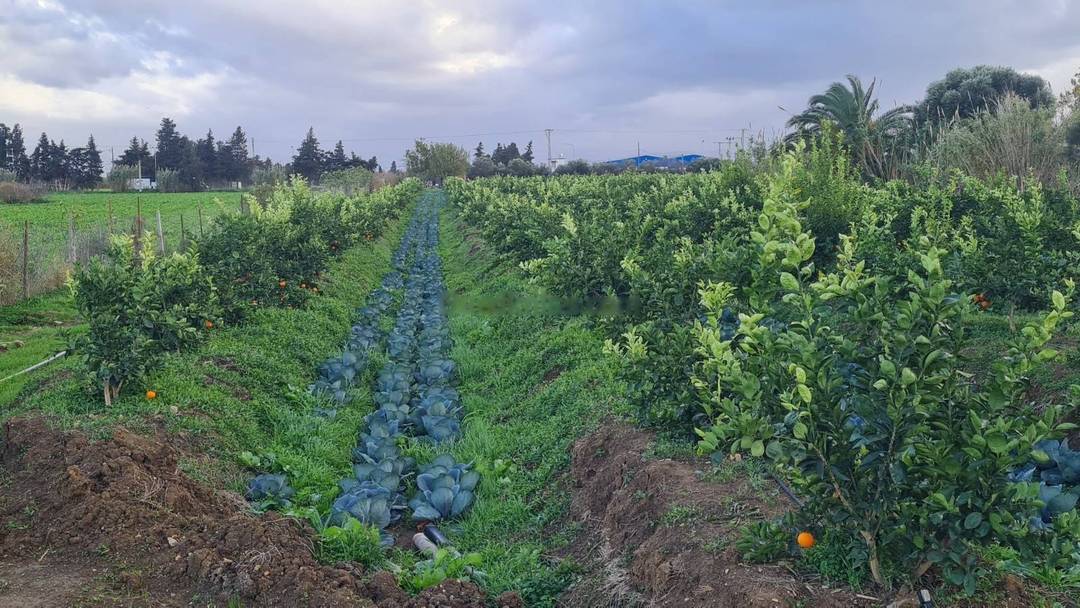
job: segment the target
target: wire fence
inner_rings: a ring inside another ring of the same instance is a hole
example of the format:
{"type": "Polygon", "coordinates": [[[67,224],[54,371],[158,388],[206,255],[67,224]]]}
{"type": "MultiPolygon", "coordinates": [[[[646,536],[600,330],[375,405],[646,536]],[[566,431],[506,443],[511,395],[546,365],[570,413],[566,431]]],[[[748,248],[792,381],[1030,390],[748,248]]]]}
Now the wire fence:
{"type": "MultiPolygon", "coordinates": [[[[212,215],[217,215],[200,207],[182,213],[161,213],[114,216],[110,213],[106,219],[89,223],[77,221],[73,215],[68,217],[67,225],[58,225],[54,222],[35,222],[26,220],[18,224],[0,224],[0,305],[12,304],[63,287],[75,264],[84,264],[106,252],[112,236],[122,234],[133,235],[141,219],[142,231],[153,236],[155,250],[161,255],[184,250],[192,239],[202,235],[207,228],[212,215]]],[[[239,209],[243,212],[248,209],[242,204],[239,209]]]]}

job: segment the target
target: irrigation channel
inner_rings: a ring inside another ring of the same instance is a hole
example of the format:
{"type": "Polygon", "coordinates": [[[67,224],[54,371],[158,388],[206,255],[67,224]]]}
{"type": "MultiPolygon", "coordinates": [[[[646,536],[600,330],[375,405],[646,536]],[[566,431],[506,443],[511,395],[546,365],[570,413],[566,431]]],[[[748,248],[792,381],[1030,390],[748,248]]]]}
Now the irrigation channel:
{"type": "MultiPolygon", "coordinates": [[[[421,531],[413,538],[417,548],[433,557],[436,546],[449,542],[435,524],[457,517],[470,508],[480,476],[467,464],[457,462],[447,453],[420,464],[403,454],[399,443],[406,435],[436,445],[459,438],[461,431],[462,401],[455,387],[455,365],[448,357],[452,345],[447,324],[442,269],[437,249],[439,232],[438,211],[443,202],[443,194],[429,190],[421,197],[392,261],[392,268],[362,306],[341,355],[323,362],[309,391],[325,403],[318,414],[331,417],[351,400],[350,389],[381,348],[385,348],[386,361],[378,375],[372,398],[377,408],[364,418],[352,456],[353,475],[339,481],[341,492],[324,517],[326,525],[342,525],[351,518],[379,529],[384,546],[395,542],[388,529],[408,515],[421,531]],[[388,332],[381,330],[383,317],[396,305],[396,319],[388,332]],[[416,474],[411,498],[406,500],[407,479],[416,474]]],[[[284,475],[261,474],[252,480],[248,495],[253,501],[288,497],[292,492],[284,475]]]]}

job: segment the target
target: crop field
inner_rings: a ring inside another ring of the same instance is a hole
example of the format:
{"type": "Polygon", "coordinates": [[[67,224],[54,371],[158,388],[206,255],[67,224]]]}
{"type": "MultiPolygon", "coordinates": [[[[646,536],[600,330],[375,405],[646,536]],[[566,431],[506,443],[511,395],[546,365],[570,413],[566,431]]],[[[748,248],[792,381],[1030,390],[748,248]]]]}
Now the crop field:
{"type": "Polygon", "coordinates": [[[44,202],[0,205],[0,303],[12,303],[24,298],[22,280],[25,236],[29,255],[27,259],[27,296],[49,293],[61,286],[74,261],[84,261],[103,252],[110,234],[132,232],[137,213],[140,208],[145,228],[156,231],[158,213],[167,250],[172,252],[181,246],[181,227],[186,240],[193,237],[206,228],[215,216],[227,211],[239,211],[241,194],[232,192],[212,193],[113,193],[92,192],[88,193],[52,193],[44,202]]]}
{"type": "MultiPolygon", "coordinates": [[[[372,191],[320,189],[298,176],[270,186],[258,206],[212,202],[213,196],[148,197],[143,212],[214,208],[212,223],[161,253],[150,226],[140,236],[121,229],[93,255],[67,261],[65,287],[0,308],[0,418],[5,422],[0,501],[0,600],[20,606],[41,595],[48,606],[248,606],[895,606],[905,605],[1077,607],[1080,594],[1080,341],[1076,280],[1080,272],[1080,201],[1071,182],[979,177],[954,169],[912,179],[868,179],[828,127],[819,139],[736,156],[697,171],[627,171],[472,177],[419,168],[372,191]]],[[[65,208],[94,219],[103,199],[73,197],[18,209],[63,230],[65,208]]],[[[438,144],[417,143],[413,155],[434,155],[438,144]]]]}
{"type": "Polygon", "coordinates": [[[131,242],[76,270],[73,289],[2,309],[4,353],[0,376],[13,373],[66,347],[72,355],[0,385],[0,404],[17,453],[44,454],[63,444],[62,455],[10,473],[3,547],[43,546],[68,518],[82,518],[54,563],[67,569],[79,555],[123,552],[130,560],[93,562],[107,571],[68,596],[104,606],[191,588],[214,605],[348,605],[362,600],[539,606],[634,602],[657,592],[638,570],[658,560],[681,564],[674,587],[701,606],[751,592],[800,605],[876,605],[919,581],[947,605],[983,606],[1006,601],[1001,580],[1013,581],[1011,595],[1075,605],[1076,453],[1080,331],[1073,319],[1072,263],[1065,215],[1043,223],[1034,234],[1052,260],[1037,267],[1014,242],[1019,223],[977,221],[1003,208],[1021,218],[1026,204],[1067,214],[1076,207],[1045,204],[1066,194],[970,180],[938,191],[966,212],[925,231],[921,196],[866,186],[833,166],[829,149],[730,164],[708,173],[450,180],[443,190],[423,189],[413,180],[352,198],[311,192],[302,182],[280,186],[268,213],[225,213],[199,246],[200,256],[149,257],[131,267],[131,242]],[[77,503],[57,498],[50,479],[71,493],[70,469],[89,470],[107,461],[96,488],[77,503]],[[594,544],[631,556],[618,569],[632,584],[612,588],[609,564],[594,544]],[[245,566],[239,558],[268,544],[295,557],[245,566]],[[848,193],[842,223],[812,193],[848,193]],[[728,590],[713,598],[703,589],[716,570],[728,572],[728,590]],[[135,471],[109,464],[118,447],[138,457],[135,471]],[[225,496],[234,492],[248,499],[239,521],[225,496]],[[117,581],[118,567],[142,577],[138,589],[117,581]],[[979,245],[951,248],[972,225],[979,245]],[[242,581],[253,566],[266,581],[253,586],[242,581]],[[203,499],[179,503],[163,487],[203,499]],[[883,209],[904,209],[908,219],[877,215],[883,209]],[[144,537],[143,518],[163,530],[144,537]]]}

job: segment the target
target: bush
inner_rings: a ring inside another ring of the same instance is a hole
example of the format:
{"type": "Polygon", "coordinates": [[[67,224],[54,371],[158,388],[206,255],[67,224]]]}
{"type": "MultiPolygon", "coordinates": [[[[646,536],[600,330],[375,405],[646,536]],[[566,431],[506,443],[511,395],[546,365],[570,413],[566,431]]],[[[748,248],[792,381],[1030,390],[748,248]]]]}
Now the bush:
{"type": "Polygon", "coordinates": [[[113,192],[125,192],[129,191],[132,180],[139,178],[139,171],[137,167],[130,165],[114,164],[106,176],[106,183],[113,192]]]}
{"type": "Polygon", "coordinates": [[[73,339],[70,349],[80,355],[95,386],[103,392],[106,405],[110,405],[125,387],[138,380],[151,368],[163,352],[183,350],[200,340],[208,329],[219,322],[220,311],[217,294],[209,277],[195,255],[175,254],[161,258],[153,256],[151,247],[144,247],[143,255],[136,261],[131,239],[122,237],[113,243],[105,257],[76,268],[71,284],[75,305],[88,323],[87,333],[73,339]]]}
{"type": "Polygon", "coordinates": [[[155,179],[156,187],[159,192],[167,192],[169,193],[181,191],[181,182],[179,172],[175,170],[162,168],[156,171],[155,179]]]}
{"type": "Polygon", "coordinates": [[[40,184],[30,184],[12,181],[0,181],[0,202],[16,204],[37,202],[43,200],[47,194],[46,188],[40,184]]]}
{"type": "Polygon", "coordinates": [[[320,189],[326,191],[337,191],[347,196],[351,196],[367,191],[372,183],[373,172],[361,167],[352,168],[326,172],[321,175],[319,181],[320,189]]]}
{"type": "Polygon", "coordinates": [[[240,322],[251,310],[262,307],[300,306],[317,290],[319,281],[331,258],[358,240],[371,240],[380,235],[390,221],[401,213],[419,190],[420,184],[414,179],[369,195],[350,197],[328,193],[316,194],[302,178],[295,177],[287,183],[278,185],[269,195],[265,205],[254,206],[252,215],[225,215],[216,217],[209,232],[195,244],[201,258],[213,277],[224,306],[225,318],[231,322],[240,322]]]}
{"type": "MultiPolygon", "coordinates": [[[[1031,531],[1028,520],[1041,509],[1037,486],[1010,482],[1010,473],[1027,464],[1038,441],[1059,436],[1073,426],[1059,423],[1063,408],[1051,404],[1037,412],[1024,399],[1025,379],[1036,366],[1056,356],[1046,345],[1058,325],[1072,315],[1066,310],[1069,294],[1054,293],[1050,313],[1026,327],[986,380],[974,385],[961,365],[972,342],[965,331],[976,306],[946,278],[942,262],[948,256],[924,238],[917,253],[918,269],[899,282],[867,273],[850,239],[844,239],[836,271],[818,276],[810,262],[815,244],[797,218],[808,203],[794,186],[794,161],[789,158],[771,183],[753,240],[757,254],[745,289],[712,282],[701,291],[708,319],[697,326],[701,364],[696,383],[712,425],[698,430],[702,451],[729,450],[769,456],[795,483],[807,500],[802,518],[864,541],[866,563],[876,584],[891,587],[890,571],[908,583],[934,567],[947,580],[971,593],[982,568],[972,549],[990,542],[1012,545],[1030,554],[1045,546],[1053,535],[1031,531]],[[733,335],[723,323],[723,310],[736,299],[749,305],[733,335]]],[[[1075,525],[1063,539],[1080,541],[1075,525]]]]}
{"type": "Polygon", "coordinates": [[[990,180],[1001,173],[1017,178],[1025,178],[1029,173],[1046,185],[1056,181],[1064,160],[1066,127],[1055,122],[1053,107],[1035,109],[1023,98],[1010,93],[997,101],[994,108],[983,110],[971,118],[955,123],[941,134],[929,151],[931,163],[943,170],[962,169],[966,174],[990,180]]]}

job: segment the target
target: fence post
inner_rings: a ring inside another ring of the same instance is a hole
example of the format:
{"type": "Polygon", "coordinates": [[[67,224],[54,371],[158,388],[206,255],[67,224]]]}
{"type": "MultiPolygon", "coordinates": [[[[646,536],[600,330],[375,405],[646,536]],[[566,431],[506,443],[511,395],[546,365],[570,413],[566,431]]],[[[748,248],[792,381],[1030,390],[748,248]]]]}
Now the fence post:
{"type": "Polygon", "coordinates": [[[29,246],[29,220],[24,220],[22,256],[22,293],[24,301],[29,299],[29,281],[28,268],[29,246]]]}
{"type": "Polygon", "coordinates": [[[137,208],[134,228],[133,243],[133,265],[135,269],[141,269],[141,264],[140,260],[141,248],[142,224],[141,211],[141,201],[137,196],[137,208]]]}
{"type": "Polygon", "coordinates": [[[185,249],[186,241],[186,234],[184,222],[184,218],[183,214],[180,214],[180,234],[179,249],[182,253],[185,249]]]}
{"type": "Polygon", "coordinates": [[[203,227],[203,223],[202,208],[200,204],[197,208],[199,231],[200,238],[204,237],[203,227]]]}
{"type": "Polygon", "coordinates": [[[76,235],[74,214],[70,212],[69,217],[68,235],[69,245],[69,253],[68,260],[71,265],[77,262],[77,252],[76,235]]]}
{"type": "Polygon", "coordinates": [[[166,251],[166,247],[163,230],[160,209],[156,213],[156,221],[157,233],[159,244],[159,251],[162,256],[164,256],[166,251]]]}

